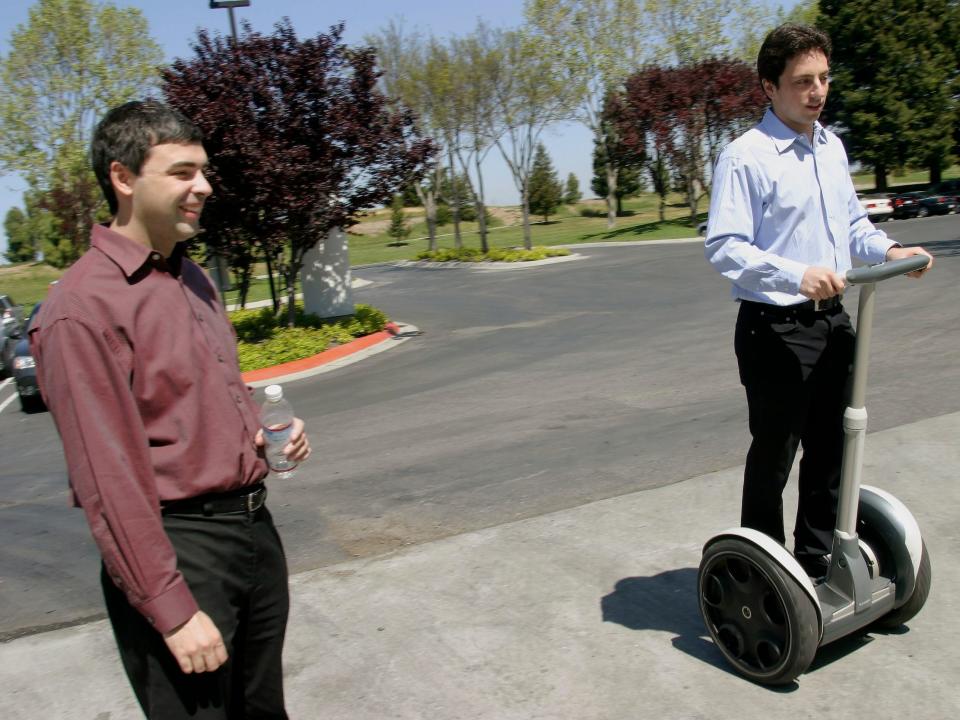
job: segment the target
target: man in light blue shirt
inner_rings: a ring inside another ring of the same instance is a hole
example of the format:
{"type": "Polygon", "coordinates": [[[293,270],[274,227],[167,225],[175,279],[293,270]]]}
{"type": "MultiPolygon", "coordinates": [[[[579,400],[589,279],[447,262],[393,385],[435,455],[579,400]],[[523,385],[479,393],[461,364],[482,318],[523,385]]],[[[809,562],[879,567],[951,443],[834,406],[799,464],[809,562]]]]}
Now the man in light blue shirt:
{"type": "Polygon", "coordinates": [[[800,466],[800,498],[794,536],[794,555],[812,577],[824,575],[832,543],[843,442],[842,418],[854,349],[854,331],[841,303],[845,272],[851,268],[851,255],[870,263],[927,253],[920,248],[902,248],[873,226],[856,197],[842,142],[818,122],[828,93],[830,41],[824,33],[807,26],[783,25],[767,35],[758,57],[758,75],[771,106],[759,124],[726,147],[715,167],[705,249],[707,260],[732,283],[732,296],[741,303],[734,340],[741,380],[746,389],[752,443],[746,460],[741,525],[760,530],[784,544],[782,493],[800,443],[805,450],[800,466]]]}

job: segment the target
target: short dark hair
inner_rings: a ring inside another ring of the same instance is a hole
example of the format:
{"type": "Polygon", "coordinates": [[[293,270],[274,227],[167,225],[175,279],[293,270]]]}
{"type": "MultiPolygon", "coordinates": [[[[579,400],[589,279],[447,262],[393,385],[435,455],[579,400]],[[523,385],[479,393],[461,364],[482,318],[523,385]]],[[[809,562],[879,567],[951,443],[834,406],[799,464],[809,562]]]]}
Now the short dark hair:
{"type": "Polygon", "coordinates": [[[830,37],[821,30],[808,26],[788,23],[779,26],[767,35],[758,53],[757,68],[760,81],[768,80],[777,86],[788,61],[798,55],[817,50],[821,50],[829,61],[832,49],[830,37]]]}
{"type": "Polygon", "coordinates": [[[95,175],[113,214],[117,213],[118,203],[110,178],[110,164],[115,161],[119,162],[135,174],[139,174],[150,150],[153,146],[164,143],[202,143],[203,135],[199,128],[183,114],[171,107],[153,99],[132,101],[111,109],[96,126],[91,144],[91,161],[95,175]]]}

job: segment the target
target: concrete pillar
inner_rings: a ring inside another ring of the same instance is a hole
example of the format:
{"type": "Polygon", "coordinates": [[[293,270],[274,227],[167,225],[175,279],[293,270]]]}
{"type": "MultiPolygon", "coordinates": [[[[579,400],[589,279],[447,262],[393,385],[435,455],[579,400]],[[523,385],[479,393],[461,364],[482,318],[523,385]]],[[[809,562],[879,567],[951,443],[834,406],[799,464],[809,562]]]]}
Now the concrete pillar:
{"type": "Polygon", "coordinates": [[[337,229],[332,231],[304,256],[304,262],[301,272],[301,281],[305,311],[316,314],[322,318],[329,318],[354,314],[354,305],[352,297],[350,267],[347,236],[343,230],[337,229]]]}

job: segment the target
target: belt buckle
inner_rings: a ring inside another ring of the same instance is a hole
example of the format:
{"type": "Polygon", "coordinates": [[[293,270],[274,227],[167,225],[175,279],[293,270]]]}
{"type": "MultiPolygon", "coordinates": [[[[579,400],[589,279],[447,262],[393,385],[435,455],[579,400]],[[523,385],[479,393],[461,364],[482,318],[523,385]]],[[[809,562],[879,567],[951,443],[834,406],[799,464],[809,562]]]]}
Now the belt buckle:
{"type": "Polygon", "coordinates": [[[820,300],[815,298],[814,303],[814,312],[819,312],[820,310],[820,300]]]}
{"type": "Polygon", "coordinates": [[[251,493],[246,496],[246,511],[251,514],[261,508],[265,502],[266,492],[266,486],[251,493]]]}

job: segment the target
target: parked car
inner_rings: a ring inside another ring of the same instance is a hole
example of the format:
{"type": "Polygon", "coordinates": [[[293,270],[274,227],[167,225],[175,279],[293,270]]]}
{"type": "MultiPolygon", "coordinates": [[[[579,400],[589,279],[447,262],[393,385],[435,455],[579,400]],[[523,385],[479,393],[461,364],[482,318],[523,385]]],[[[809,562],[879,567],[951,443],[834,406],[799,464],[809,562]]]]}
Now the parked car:
{"type": "Polygon", "coordinates": [[[14,337],[21,332],[23,320],[23,306],[17,305],[9,295],[0,294],[0,324],[2,324],[5,335],[9,338],[14,337]]]}
{"type": "Polygon", "coordinates": [[[2,324],[0,324],[0,380],[9,374],[8,363],[6,355],[6,349],[8,337],[2,324]]]}
{"type": "Polygon", "coordinates": [[[924,217],[931,215],[951,214],[958,212],[958,199],[954,196],[926,191],[914,191],[894,196],[892,200],[894,210],[893,214],[895,218],[924,217]]]}
{"type": "Polygon", "coordinates": [[[885,195],[863,195],[858,193],[858,198],[862,207],[866,211],[871,222],[881,222],[890,219],[894,210],[889,196],[885,195]]]}
{"type": "Polygon", "coordinates": [[[21,337],[7,340],[7,347],[12,345],[13,349],[9,366],[10,372],[16,383],[21,409],[26,412],[40,410],[45,408],[40,392],[36,374],[36,364],[29,347],[28,332],[30,324],[41,307],[39,302],[33,309],[24,327],[21,337]]]}
{"type": "Polygon", "coordinates": [[[955,197],[960,196],[960,178],[954,178],[938,183],[931,188],[933,192],[943,194],[950,195],[955,197]]]}

